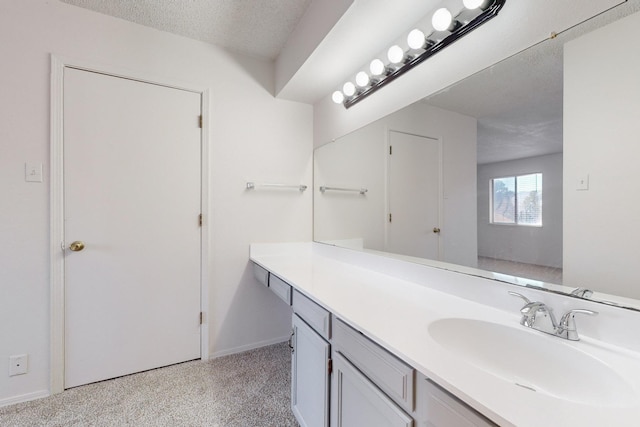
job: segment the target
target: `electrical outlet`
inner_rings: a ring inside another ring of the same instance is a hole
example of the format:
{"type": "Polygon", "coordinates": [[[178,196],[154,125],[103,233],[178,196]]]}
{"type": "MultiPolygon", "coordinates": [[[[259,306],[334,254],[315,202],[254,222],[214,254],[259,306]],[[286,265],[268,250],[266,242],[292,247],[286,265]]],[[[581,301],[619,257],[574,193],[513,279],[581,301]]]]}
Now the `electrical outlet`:
{"type": "Polygon", "coordinates": [[[23,354],[21,355],[16,355],[10,356],[9,361],[9,376],[14,376],[24,374],[26,374],[28,369],[28,354],[23,354]]]}

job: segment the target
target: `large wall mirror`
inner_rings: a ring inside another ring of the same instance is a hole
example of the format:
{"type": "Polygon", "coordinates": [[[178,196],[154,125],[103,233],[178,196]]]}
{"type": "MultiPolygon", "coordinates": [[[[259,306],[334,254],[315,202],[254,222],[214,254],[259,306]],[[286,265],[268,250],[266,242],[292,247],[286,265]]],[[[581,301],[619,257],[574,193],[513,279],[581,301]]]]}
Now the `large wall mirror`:
{"type": "Polygon", "coordinates": [[[640,310],[640,275],[636,267],[640,258],[640,188],[635,175],[640,168],[640,57],[634,42],[640,39],[640,1],[629,1],[463,80],[442,91],[316,149],[314,156],[314,241],[360,250],[375,251],[417,262],[521,285],[536,287],[640,310]]]}

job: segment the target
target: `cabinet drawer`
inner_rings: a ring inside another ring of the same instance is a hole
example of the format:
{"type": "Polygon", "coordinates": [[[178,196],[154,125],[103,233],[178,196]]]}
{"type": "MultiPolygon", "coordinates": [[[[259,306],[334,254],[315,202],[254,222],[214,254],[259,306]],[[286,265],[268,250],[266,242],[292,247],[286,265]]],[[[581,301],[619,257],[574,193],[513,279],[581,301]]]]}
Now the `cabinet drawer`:
{"type": "Polygon", "coordinates": [[[331,317],[329,312],[308,298],[296,291],[294,291],[293,300],[293,310],[303,319],[320,335],[328,341],[331,337],[331,317]]]}
{"type": "Polygon", "coordinates": [[[353,328],[336,318],[333,327],[333,338],[332,343],[335,349],[342,354],[386,393],[400,405],[411,413],[414,409],[414,394],[415,370],[353,328]]]}
{"type": "Polygon", "coordinates": [[[269,278],[269,288],[279,297],[289,305],[291,305],[292,297],[292,290],[291,286],[276,276],[270,273],[269,278]]]}
{"type": "Polygon", "coordinates": [[[438,427],[458,426],[463,427],[496,427],[498,426],[486,418],[429,380],[427,380],[426,395],[426,409],[428,424],[429,426],[438,427]]]}
{"type": "Polygon", "coordinates": [[[253,263],[253,273],[256,279],[263,285],[268,287],[268,283],[269,273],[268,271],[257,264],[253,263]]]}

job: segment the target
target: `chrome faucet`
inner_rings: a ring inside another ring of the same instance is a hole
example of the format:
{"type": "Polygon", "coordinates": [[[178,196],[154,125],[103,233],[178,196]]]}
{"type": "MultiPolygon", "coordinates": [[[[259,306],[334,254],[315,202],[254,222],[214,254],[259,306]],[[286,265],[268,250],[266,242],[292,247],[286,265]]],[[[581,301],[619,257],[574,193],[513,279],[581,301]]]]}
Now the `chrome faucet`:
{"type": "Polygon", "coordinates": [[[509,291],[510,295],[519,297],[525,301],[525,305],[520,310],[522,316],[520,324],[549,334],[554,334],[557,327],[557,324],[552,309],[542,302],[533,302],[523,295],[515,292],[509,291]]]}
{"type": "Polygon", "coordinates": [[[575,318],[575,314],[597,315],[598,313],[594,311],[583,309],[578,309],[570,310],[562,316],[559,323],[556,322],[552,308],[541,302],[533,302],[523,295],[512,291],[507,291],[510,295],[518,297],[524,300],[525,304],[520,310],[522,317],[520,323],[521,325],[552,335],[577,342],[579,338],[576,327],[575,318]]]}

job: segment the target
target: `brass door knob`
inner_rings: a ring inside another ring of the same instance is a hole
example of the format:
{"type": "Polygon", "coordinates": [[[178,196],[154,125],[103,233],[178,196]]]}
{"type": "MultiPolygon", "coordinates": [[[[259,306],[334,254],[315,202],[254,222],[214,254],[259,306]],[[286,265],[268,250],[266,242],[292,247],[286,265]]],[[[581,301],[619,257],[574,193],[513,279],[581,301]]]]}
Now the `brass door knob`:
{"type": "Polygon", "coordinates": [[[81,251],[85,248],[85,244],[81,241],[75,241],[70,244],[69,249],[72,251],[81,251]]]}
{"type": "Polygon", "coordinates": [[[433,233],[439,234],[441,230],[439,229],[441,228],[435,227],[433,229],[433,233]]]}

